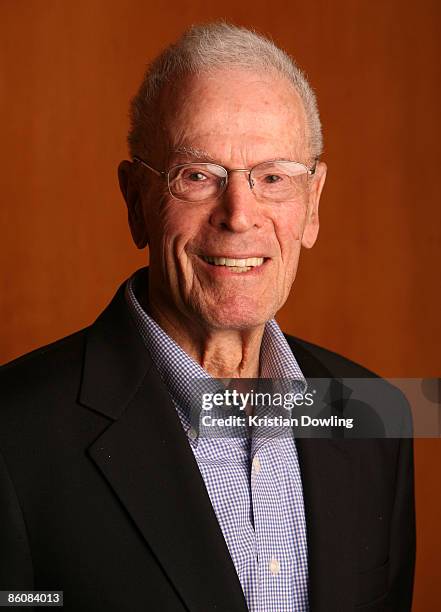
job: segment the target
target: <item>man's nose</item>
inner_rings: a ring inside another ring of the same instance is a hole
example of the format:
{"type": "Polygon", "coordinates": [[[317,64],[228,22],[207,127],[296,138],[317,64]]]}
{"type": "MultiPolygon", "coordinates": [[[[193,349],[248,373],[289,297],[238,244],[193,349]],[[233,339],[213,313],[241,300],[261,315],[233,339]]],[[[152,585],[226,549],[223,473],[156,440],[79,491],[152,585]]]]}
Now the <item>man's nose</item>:
{"type": "Polygon", "coordinates": [[[260,227],[262,224],[262,215],[259,204],[255,197],[250,185],[248,172],[231,172],[228,179],[228,183],[225,190],[217,202],[210,217],[211,223],[234,232],[245,232],[254,227],[260,227]]]}

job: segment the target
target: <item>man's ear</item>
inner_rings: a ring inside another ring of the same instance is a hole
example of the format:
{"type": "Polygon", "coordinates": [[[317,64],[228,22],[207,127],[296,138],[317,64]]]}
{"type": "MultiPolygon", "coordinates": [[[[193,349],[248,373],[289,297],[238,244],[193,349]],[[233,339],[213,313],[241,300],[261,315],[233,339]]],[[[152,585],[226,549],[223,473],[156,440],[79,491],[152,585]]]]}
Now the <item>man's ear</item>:
{"type": "Polygon", "coordinates": [[[139,181],[135,175],[132,162],[125,160],[119,164],[118,171],[118,176],[120,189],[126,203],[128,211],[128,221],[133,240],[139,249],[145,248],[148,243],[148,237],[143,210],[139,181]]]}
{"type": "Polygon", "coordinates": [[[302,245],[306,248],[311,248],[315,243],[318,235],[319,227],[319,216],[318,211],[320,198],[326,178],[327,168],[326,164],[323,162],[318,162],[312,183],[310,186],[309,201],[306,221],[302,239],[302,245]]]}

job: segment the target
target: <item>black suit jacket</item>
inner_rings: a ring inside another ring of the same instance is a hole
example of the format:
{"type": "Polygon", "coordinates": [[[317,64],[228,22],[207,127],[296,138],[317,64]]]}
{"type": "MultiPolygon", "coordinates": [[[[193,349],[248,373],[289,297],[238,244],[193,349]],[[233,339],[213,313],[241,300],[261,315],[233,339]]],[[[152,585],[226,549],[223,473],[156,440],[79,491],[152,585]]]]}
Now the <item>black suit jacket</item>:
{"type": "MultiPolygon", "coordinates": [[[[63,590],[65,612],[157,612],[246,612],[247,608],[238,579],[196,463],[175,409],[129,314],[121,287],[114,299],[92,326],[12,362],[0,370],[0,590],[15,589],[63,590]]],[[[344,440],[338,439],[296,440],[303,483],[308,543],[311,612],[388,611],[403,612],[410,609],[414,560],[413,468],[411,439],[344,440]]],[[[297,360],[306,377],[361,377],[374,375],[340,356],[300,340],[287,337],[297,360]]],[[[403,400],[393,391],[401,410],[408,410],[403,400]]]]}

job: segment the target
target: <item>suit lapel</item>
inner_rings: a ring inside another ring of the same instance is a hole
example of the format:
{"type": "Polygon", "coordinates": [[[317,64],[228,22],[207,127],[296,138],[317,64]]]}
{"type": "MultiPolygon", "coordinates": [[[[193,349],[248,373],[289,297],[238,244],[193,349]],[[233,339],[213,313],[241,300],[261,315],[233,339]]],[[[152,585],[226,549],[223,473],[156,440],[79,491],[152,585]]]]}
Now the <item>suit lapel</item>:
{"type": "Polygon", "coordinates": [[[298,439],[296,442],[302,479],[307,531],[310,592],[310,612],[326,612],[330,610],[345,612],[353,609],[354,595],[354,568],[357,560],[353,556],[355,538],[354,525],[354,480],[353,467],[349,453],[344,446],[346,441],[337,441],[326,439],[298,439]]]}
{"type": "MultiPolygon", "coordinates": [[[[352,447],[358,441],[333,438],[312,439],[308,438],[297,438],[296,442],[302,479],[307,531],[310,592],[310,612],[327,612],[331,610],[346,612],[353,609],[356,559],[354,555],[356,537],[355,528],[355,492],[356,462],[351,451],[352,447]]],[[[304,346],[289,338],[289,343],[306,379],[319,378],[322,386],[326,379],[331,379],[324,401],[341,411],[350,395],[350,391],[330,374],[324,367],[304,346]]],[[[331,407],[330,414],[336,410],[331,407]]]]}
{"type": "Polygon", "coordinates": [[[81,403],[115,420],[90,447],[89,454],[118,497],[186,606],[192,612],[205,612],[209,609],[225,612],[247,612],[241,587],[196,462],[173,405],[127,310],[121,288],[114,300],[90,330],[86,350],[84,373],[80,397],[81,403]]]}

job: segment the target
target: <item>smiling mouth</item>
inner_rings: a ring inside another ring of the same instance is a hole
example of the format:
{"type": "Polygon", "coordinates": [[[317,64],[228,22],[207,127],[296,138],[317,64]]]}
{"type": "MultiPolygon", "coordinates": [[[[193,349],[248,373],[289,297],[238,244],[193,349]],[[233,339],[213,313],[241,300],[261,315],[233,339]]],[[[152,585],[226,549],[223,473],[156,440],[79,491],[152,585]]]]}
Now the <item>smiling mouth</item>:
{"type": "Polygon", "coordinates": [[[220,257],[200,256],[204,261],[212,265],[219,266],[224,266],[233,272],[241,273],[246,272],[256,267],[260,266],[265,262],[265,258],[261,257],[243,258],[234,258],[220,257]]]}

